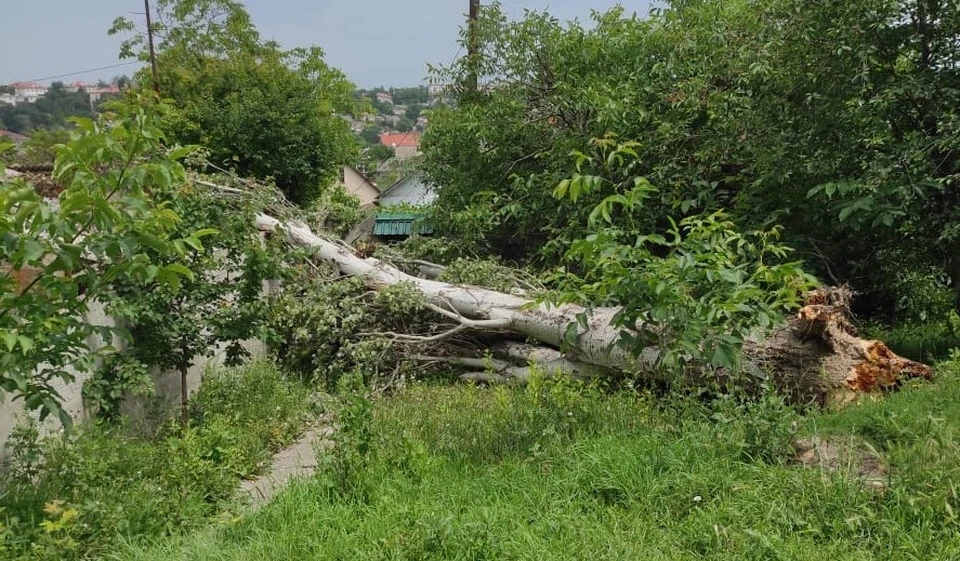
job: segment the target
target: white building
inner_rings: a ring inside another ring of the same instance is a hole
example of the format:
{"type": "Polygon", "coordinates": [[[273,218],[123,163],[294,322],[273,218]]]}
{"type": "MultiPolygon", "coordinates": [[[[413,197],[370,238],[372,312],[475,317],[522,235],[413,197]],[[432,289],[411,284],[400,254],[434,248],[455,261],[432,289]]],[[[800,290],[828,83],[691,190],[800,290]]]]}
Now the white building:
{"type": "Polygon", "coordinates": [[[14,96],[17,100],[17,102],[24,102],[33,103],[40,97],[46,94],[48,86],[43,85],[32,82],[17,82],[11,85],[14,89],[14,96]]]}

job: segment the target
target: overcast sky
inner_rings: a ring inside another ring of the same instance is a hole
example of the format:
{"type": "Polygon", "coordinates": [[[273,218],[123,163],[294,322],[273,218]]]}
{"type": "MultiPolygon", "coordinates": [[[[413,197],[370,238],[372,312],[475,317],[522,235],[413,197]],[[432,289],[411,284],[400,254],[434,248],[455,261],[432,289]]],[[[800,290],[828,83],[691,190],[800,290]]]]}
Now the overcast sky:
{"type": "MultiPolygon", "coordinates": [[[[246,4],[262,36],[278,40],[285,47],[319,44],[326,52],[329,63],[340,68],[361,87],[419,85],[426,75],[426,63],[447,64],[458,54],[457,37],[469,0],[246,0],[246,4]]],[[[136,64],[67,76],[61,75],[118,64],[119,38],[105,35],[112,21],[118,15],[141,18],[128,12],[143,12],[143,0],[2,0],[0,31],[4,46],[0,54],[0,84],[31,80],[93,81],[135,71],[136,64]]],[[[505,0],[502,4],[509,14],[519,18],[525,9],[545,10],[564,20],[575,19],[588,20],[591,9],[603,10],[620,3],[630,12],[647,13],[650,2],[646,0],[505,0]]]]}

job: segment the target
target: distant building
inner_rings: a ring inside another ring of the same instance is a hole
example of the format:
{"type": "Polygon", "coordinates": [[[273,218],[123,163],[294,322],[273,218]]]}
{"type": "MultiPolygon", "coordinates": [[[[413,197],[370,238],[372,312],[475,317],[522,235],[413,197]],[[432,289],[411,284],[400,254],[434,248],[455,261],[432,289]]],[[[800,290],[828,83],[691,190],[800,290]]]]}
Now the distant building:
{"type": "Polygon", "coordinates": [[[353,167],[348,166],[344,166],[342,170],[341,179],[341,184],[348,193],[360,199],[362,206],[372,206],[381,194],[378,188],[365,176],[353,167]]]}
{"type": "Polygon", "coordinates": [[[420,154],[419,149],[421,138],[418,132],[413,131],[405,133],[383,133],[380,138],[380,143],[385,146],[393,148],[395,153],[395,157],[399,160],[405,160],[420,154]]]}
{"type": "Polygon", "coordinates": [[[433,233],[433,225],[424,220],[423,214],[409,207],[421,207],[431,204],[436,198],[435,190],[423,181],[422,175],[415,173],[399,180],[380,194],[377,203],[382,210],[377,213],[374,223],[374,235],[382,239],[395,239],[404,238],[414,234],[421,235],[428,235],[433,233]],[[396,207],[401,204],[401,208],[396,207]]]}
{"type": "Polygon", "coordinates": [[[65,87],[65,91],[73,93],[83,91],[89,95],[91,104],[98,102],[102,96],[107,95],[120,94],[120,87],[116,84],[112,84],[105,86],[93,85],[83,82],[75,82],[65,87]]]}
{"type": "Polygon", "coordinates": [[[376,92],[376,98],[378,102],[393,104],[393,99],[391,94],[387,92],[376,92]]]}
{"type": "Polygon", "coordinates": [[[29,137],[11,131],[0,129],[0,140],[5,140],[14,142],[15,144],[19,144],[28,140],[29,137]]]}
{"type": "Polygon", "coordinates": [[[374,122],[382,124],[390,125],[392,127],[396,127],[399,123],[401,121],[401,117],[394,115],[378,115],[374,118],[374,122]]]}
{"type": "Polygon", "coordinates": [[[423,176],[419,173],[414,173],[399,180],[381,193],[376,201],[381,208],[400,204],[414,206],[424,206],[432,203],[436,198],[436,193],[433,187],[423,181],[423,176]]]}
{"type": "Polygon", "coordinates": [[[33,103],[40,97],[46,94],[48,87],[34,82],[16,82],[10,85],[14,91],[12,104],[27,102],[25,103],[33,103]]]}

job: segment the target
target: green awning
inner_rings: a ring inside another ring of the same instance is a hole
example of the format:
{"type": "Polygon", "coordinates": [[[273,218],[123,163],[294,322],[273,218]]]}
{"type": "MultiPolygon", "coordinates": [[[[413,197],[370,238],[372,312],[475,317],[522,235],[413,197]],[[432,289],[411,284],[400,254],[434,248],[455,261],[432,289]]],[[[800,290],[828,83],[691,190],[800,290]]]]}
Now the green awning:
{"type": "Polygon", "coordinates": [[[423,221],[421,216],[416,214],[405,214],[381,213],[376,216],[373,235],[382,236],[409,236],[415,233],[419,235],[433,234],[433,226],[423,221]]]}

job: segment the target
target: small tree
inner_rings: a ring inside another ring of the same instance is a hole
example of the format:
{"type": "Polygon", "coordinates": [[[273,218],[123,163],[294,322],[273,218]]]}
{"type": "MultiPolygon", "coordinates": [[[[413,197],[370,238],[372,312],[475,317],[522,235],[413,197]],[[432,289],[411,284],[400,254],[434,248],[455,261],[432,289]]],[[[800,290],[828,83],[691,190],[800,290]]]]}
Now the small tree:
{"type": "Polygon", "coordinates": [[[9,180],[0,168],[0,349],[0,390],[25,400],[26,407],[40,411],[41,419],[55,413],[67,427],[71,419],[61,408],[54,381],[72,382],[75,373],[92,369],[98,360],[113,353],[114,328],[88,323],[86,316],[92,302],[104,298],[119,279],[134,281],[151,288],[171,288],[192,274],[181,262],[185,248],[200,242],[192,233],[174,242],[171,235],[180,221],[176,212],[162,202],[170,190],[184,178],[184,169],[178,160],[189,152],[183,149],[163,150],[163,136],[155,123],[169,109],[147,98],[133,98],[130,102],[110,104],[108,114],[96,122],[89,119],[77,119],[73,137],[58,153],[53,176],[64,188],[56,205],[42,198],[32,186],[18,179],[9,180]],[[96,335],[105,343],[94,349],[90,346],[96,335]]]}
{"type": "MultiPolygon", "coordinates": [[[[191,239],[183,245],[183,262],[195,273],[177,286],[155,286],[134,280],[119,282],[114,285],[115,296],[109,308],[113,314],[129,323],[132,339],[127,358],[141,365],[176,371],[180,374],[181,411],[184,422],[188,395],[187,374],[199,356],[214,356],[225,345],[226,363],[235,364],[248,355],[241,342],[257,335],[267,305],[263,297],[263,282],[277,273],[274,249],[268,251],[255,227],[254,206],[222,201],[216,194],[186,184],[176,191],[169,204],[183,219],[178,229],[211,236],[205,245],[191,239]]],[[[129,362],[121,361],[99,374],[109,382],[100,387],[116,389],[118,385],[135,386],[141,382],[136,377],[124,378],[131,370],[129,362]]],[[[120,402],[98,395],[101,410],[109,416],[120,402]]],[[[135,372],[146,373],[146,368],[133,368],[135,372]]],[[[156,259],[162,262],[165,257],[156,254],[156,259]]]]}

